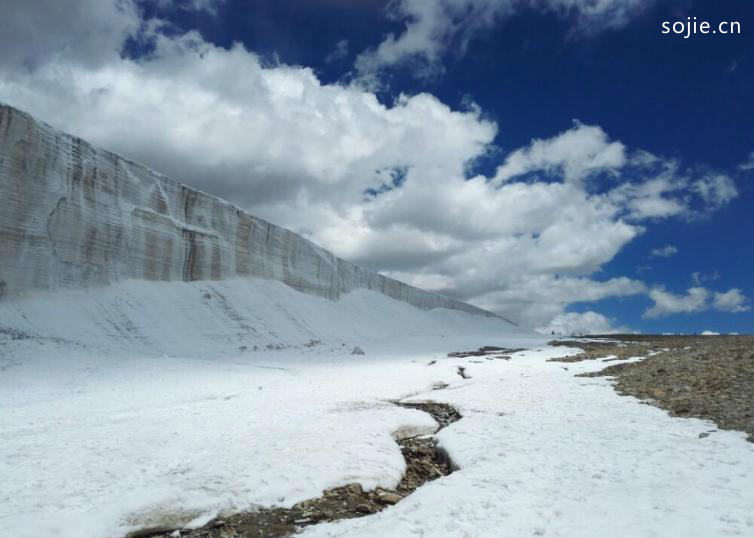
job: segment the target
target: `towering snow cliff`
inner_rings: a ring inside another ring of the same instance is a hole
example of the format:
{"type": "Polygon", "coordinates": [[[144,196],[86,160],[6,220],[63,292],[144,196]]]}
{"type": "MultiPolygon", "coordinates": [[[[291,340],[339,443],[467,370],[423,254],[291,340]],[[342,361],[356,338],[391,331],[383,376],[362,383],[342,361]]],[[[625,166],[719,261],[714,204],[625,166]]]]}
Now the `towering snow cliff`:
{"type": "MultiPolygon", "coordinates": [[[[443,309],[495,318],[495,314],[447,297],[421,290],[342,260],[295,233],[257,218],[221,199],[190,188],[145,167],[56,130],[11,107],[0,105],[0,332],[14,330],[52,337],[94,340],[104,332],[143,341],[146,334],[173,333],[174,341],[181,340],[179,332],[196,332],[214,324],[216,339],[248,343],[264,317],[271,315],[271,297],[294,312],[297,304],[308,304],[297,291],[341,304],[344,294],[362,296],[361,310],[379,310],[388,297],[423,310],[443,309]],[[73,305],[52,315],[61,301],[73,305]],[[161,308],[164,314],[161,319],[148,316],[161,308]],[[285,284],[290,293],[274,286],[285,284]]],[[[331,308],[323,303],[308,314],[297,311],[288,316],[288,328],[301,327],[300,336],[318,337],[319,315],[331,308]]],[[[286,330],[269,324],[265,333],[270,337],[286,330]]],[[[416,324],[401,314],[402,323],[416,324]]],[[[159,350],[176,349],[161,344],[159,350]]]]}
{"type": "Polygon", "coordinates": [[[3,299],[35,291],[98,286],[126,279],[173,281],[223,280],[235,277],[257,277],[281,281],[297,290],[334,300],[358,287],[376,291],[422,309],[445,308],[488,316],[493,314],[462,302],[416,288],[344,261],[295,233],[257,218],[221,199],[190,188],[141,165],[94,147],[78,138],[60,132],[11,107],[0,105],[0,260],[0,284],[3,299]]]}

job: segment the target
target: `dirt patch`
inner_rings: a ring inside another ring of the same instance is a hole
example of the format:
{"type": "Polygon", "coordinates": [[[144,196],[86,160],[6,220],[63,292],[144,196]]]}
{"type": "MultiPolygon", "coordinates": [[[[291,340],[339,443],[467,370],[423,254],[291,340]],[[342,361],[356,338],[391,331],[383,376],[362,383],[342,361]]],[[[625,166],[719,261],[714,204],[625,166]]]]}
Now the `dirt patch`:
{"type": "Polygon", "coordinates": [[[613,360],[621,360],[633,357],[644,357],[651,353],[659,351],[662,347],[657,341],[637,342],[632,340],[616,342],[594,341],[590,341],[586,342],[562,340],[558,341],[549,342],[550,345],[558,345],[579,348],[584,351],[580,353],[563,357],[548,359],[551,362],[561,362],[568,363],[599,359],[612,355],[616,356],[613,360]]]}
{"type": "Polygon", "coordinates": [[[460,358],[475,357],[493,355],[503,355],[510,354],[523,350],[519,349],[504,348],[492,346],[485,346],[476,350],[470,351],[454,352],[448,353],[447,357],[452,358],[460,358]]]}
{"type": "MultiPolygon", "coordinates": [[[[378,489],[364,492],[359,484],[350,484],[325,491],[321,497],[300,502],[291,508],[265,508],[215,519],[199,529],[187,530],[161,528],[144,529],[130,534],[129,538],[169,537],[176,536],[198,538],[226,538],[245,537],[272,538],[289,536],[301,528],[318,523],[361,517],[378,512],[396,503],[427,482],[451,473],[455,469],[446,452],[438,447],[436,439],[431,436],[419,436],[398,441],[408,469],[395,490],[378,489]]],[[[416,409],[429,413],[439,424],[438,431],[461,418],[461,414],[450,405],[438,403],[407,403],[393,402],[402,407],[416,409]]]]}
{"type": "Polygon", "coordinates": [[[612,376],[616,377],[615,388],[620,394],[634,396],[670,412],[672,416],[701,418],[715,422],[720,428],[747,432],[749,441],[754,442],[754,335],[693,336],[611,335],[599,338],[615,340],[619,342],[552,342],[557,345],[566,345],[583,348],[584,352],[559,361],[571,362],[615,355],[619,358],[653,355],[641,362],[611,365],[598,372],[580,375],[584,377],[612,376]]]}

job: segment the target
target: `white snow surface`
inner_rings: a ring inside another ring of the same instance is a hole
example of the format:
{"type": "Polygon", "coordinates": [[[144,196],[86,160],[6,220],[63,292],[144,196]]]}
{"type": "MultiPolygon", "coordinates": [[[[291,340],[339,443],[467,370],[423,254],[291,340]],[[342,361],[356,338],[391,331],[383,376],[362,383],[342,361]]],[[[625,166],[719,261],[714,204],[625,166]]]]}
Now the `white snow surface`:
{"type": "Polygon", "coordinates": [[[422,311],[374,292],[357,289],[335,302],[295,291],[278,282],[251,279],[222,282],[163,283],[125,282],[98,290],[70,290],[0,305],[3,334],[0,352],[0,537],[116,537],[143,526],[200,524],[217,514],[265,506],[289,506],[336,486],[358,481],[365,489],[396,486],[405,465],[393,436],[400,432],[429,433],[437,426],[426,413],[391,405],[391,399],[444,401],[458,407],[464,418],[439,432],[438,439],[460,469],[417,490],[398,504],[370,517],[304,528],[302,536],[435,537],[540,536],[754,536],[754,449],[742,433],[717,431],[702,439],[698,434],[716,429],[709,421],[674,418],[656,408],[616,394],[607,378],[575,378],[578,373],[604,368],[600,361],[563,364],[545,359],[575,351],[544,346],[542,337],[515,331],[503,321],[447,310],[422,311]],[[528,348],[507,359],[447,358],[447,352],[474,349],[486,344],[528,348]],[[464,366],[470,380],[456,375],[457,366],[464,366]],[[443,390],[431,390],[440,381],[450,384],[443,390]],[[350,355],[357,344],[366,355],[350,355]]]}
{"type": "Polygon", "coordinates": [[[634,398],[616,395],[608,378],[579,378],[574,375],[604,368],[602,361],[571,363],[546,362],[546,358],[566,354],[567,349],[547,347],[516,353],[511,361],[492,361],[465,365],[472,379],[457,383],[445,390],[417,395],[407,400],[430,400],[450,403],[461,411],[463,419],[438,433],[439,440],[461,470],[424,486],[395,507],[370,517],[307,528],[302,537],[371,537],[384,536],[501,537],[540,536],[577,537],[629,536],[633,537],[754,536],[754,448],[741,432],[717,431],[715,425],[704,420],[675,418],[634,398]]]}
{"type": "MultiPolygon", "coordinates": [[[[16,331],[25,337],[68,351],[72,347],[86,346],[118,354],[168,355],[186,357],[213,358],[219,355],[235,355],[244,350],[279,348],[305,349],[313,341],[326,342],[331,345],[359,345],[393,339],[423,341],[461,333],[468,335],[471,342],[475,335],[493,335],[498,338],[520,335],[543,339],[501,319],[474,315],[460,311],[441,308],[425,311],[372,290],[357,289],[334,300],[297,291],[280,281],[257,278],[238,278],[221,281],[165,282],[128,279],[108,286],[34,293],[24,299],[0,302],[0,329],[16,331]]],[[[0,368],[3,360],[3,342],[0,338],[0,368]]]]}

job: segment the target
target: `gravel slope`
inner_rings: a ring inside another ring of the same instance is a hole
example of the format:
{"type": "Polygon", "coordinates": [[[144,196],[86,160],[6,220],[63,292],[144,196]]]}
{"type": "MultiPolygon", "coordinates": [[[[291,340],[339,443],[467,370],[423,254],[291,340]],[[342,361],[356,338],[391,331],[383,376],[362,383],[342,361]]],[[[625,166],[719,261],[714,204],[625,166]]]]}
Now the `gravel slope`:
{"type": "Polygon", "coordinates": [[[754,443],[754,335],[692,336],[617,335],[595,337],[593,341],[559,341],[555,344],[580,347],[584,353],[557,360],[567,362],[598,359],[613,355],[619,358],[652,355],[644,361],[612,365],[601,371],[582,374],[586,377],[614,376],[616,380],[615,388],[619,393],[634,396],[656,406],[667,410],[674,416],[703,418],[715,422],[721,429],[740,430],[749,434],[748,440],[754,443]]]}

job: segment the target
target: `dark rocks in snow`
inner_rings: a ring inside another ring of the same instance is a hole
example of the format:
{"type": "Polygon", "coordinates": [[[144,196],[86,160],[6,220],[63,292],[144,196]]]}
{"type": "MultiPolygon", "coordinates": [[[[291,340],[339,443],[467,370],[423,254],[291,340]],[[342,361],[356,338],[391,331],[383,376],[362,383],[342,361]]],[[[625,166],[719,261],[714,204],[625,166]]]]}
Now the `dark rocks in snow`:
{"type": "Polygon", "coordinates": [[[749,434],[748,439],[754,443],[754,336],[748,335],[698,336],[694,335],[608,335],[588,341],[557,341],[552,343],[581,348],[583,353],[556,360],[567,362],[598,359],[613,355],[620,359],[635,357],[649,357],[639,362],[613,364],[598,372],[582,374],[586,377],[612,376],[616,378],[615,389],[621,394],[634,396],[681,417],[695,417],[713,421],[722,429],[740,430],[749,434]]]}
{"type": "Polygon", "coordinates": [[[514,353],[522,349],[516,349],[504,348],[493,346],[483,346],[476,350],[472,351],[452,352],[447,355],[450,358],[462,358],[483,356],[492,355],[500,355],[500,358],[504,358],[504,355],[514,353]]]}
{"type": "MultiPolygon", "coordinates": [[[[322,522],[361,517],[375,513],[396,504],[426,482],[449,474],[455,469],[446,452],[437,446],[437,440],[431,436],[420,436],[404,439],[398,442],[406,462],[406,471],[395,491],[379,488],[373,491],[363,491],[361,485],[354,483],[324,491],[321,497],[300,502],[289,509],[281,508],[264,508],[216,519],[197,529],[181,529],[181,536],[193,538],[227,538],[244,537],[273,538],[291,535],[301,528],[322,522]]],[[[438,403],[395,403],[400,406],[425,411],[437,421],[441,429],[462,417],[459,412],[449,405],[438,403]]],[[[137,538],[148,538],[153,536],[168,537],[174,529],[147,529],[145,534],[136,534],[137,538]]]]}

